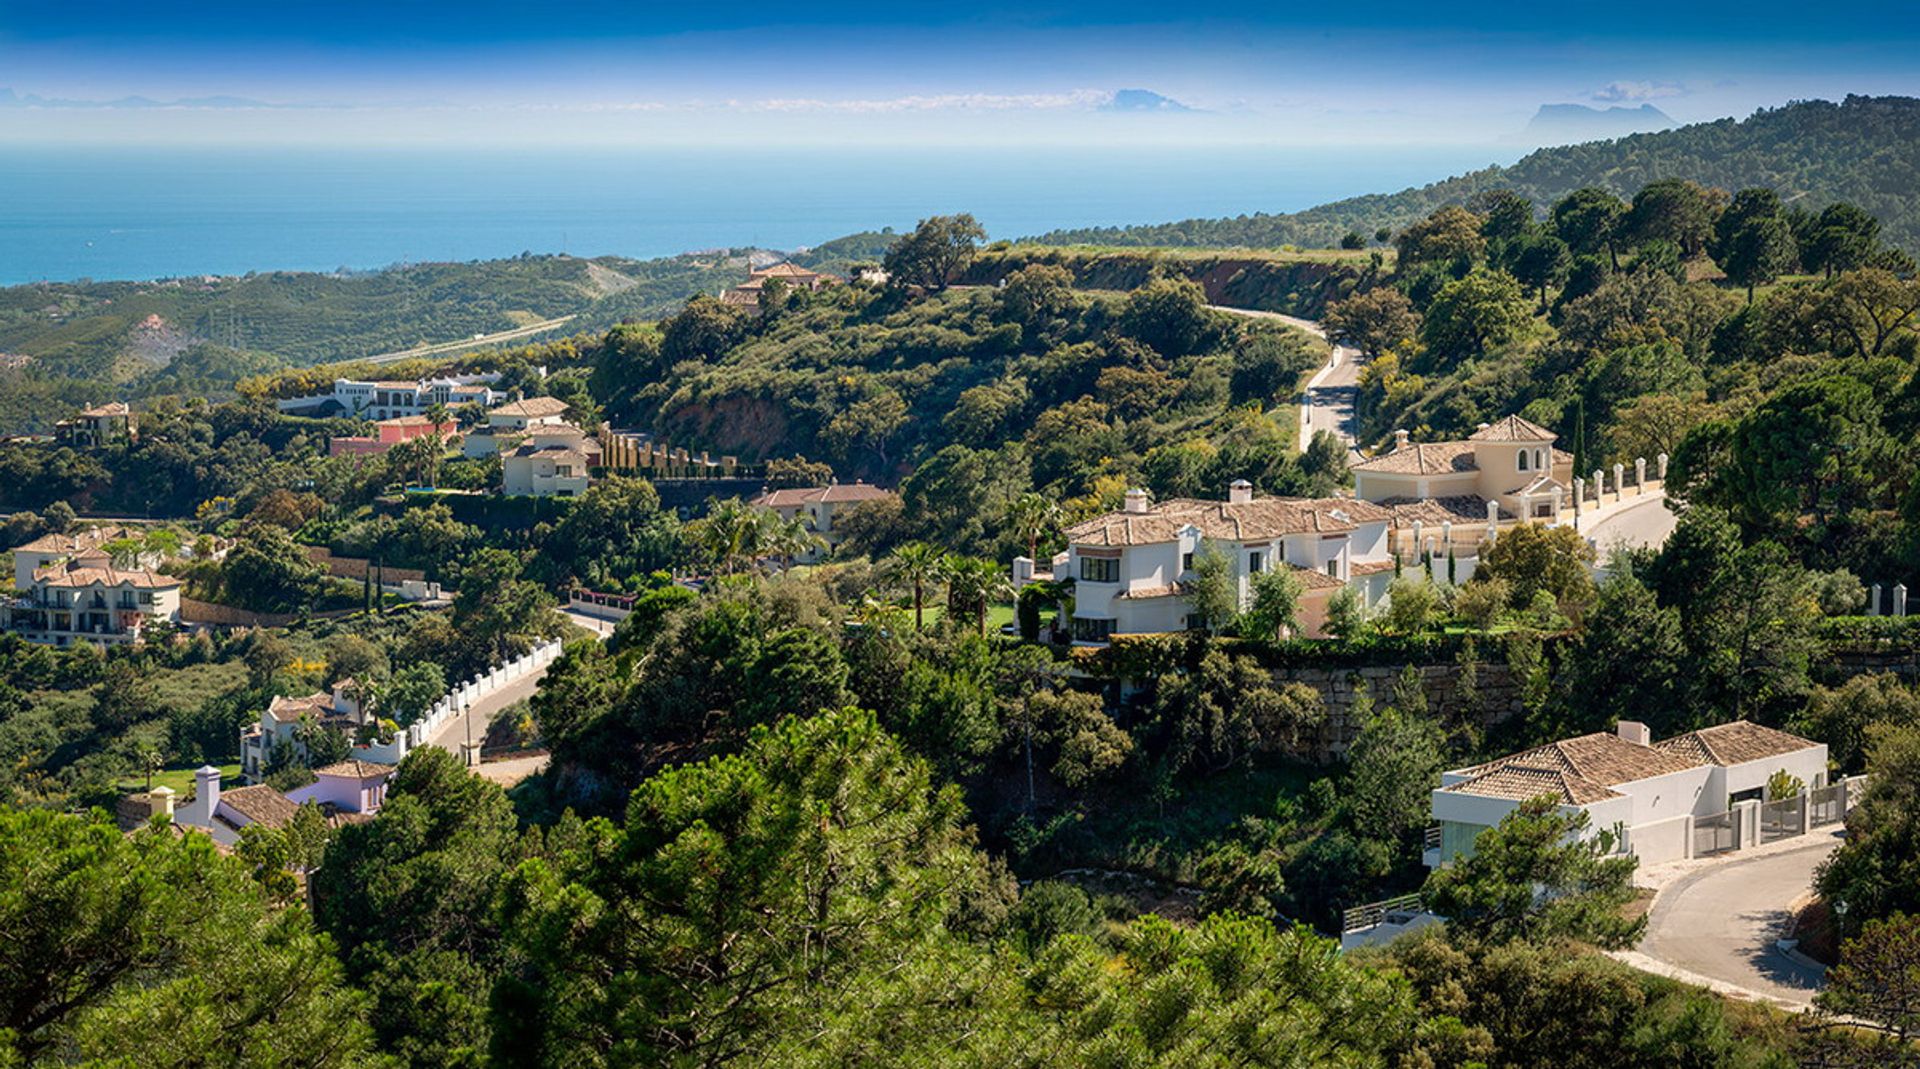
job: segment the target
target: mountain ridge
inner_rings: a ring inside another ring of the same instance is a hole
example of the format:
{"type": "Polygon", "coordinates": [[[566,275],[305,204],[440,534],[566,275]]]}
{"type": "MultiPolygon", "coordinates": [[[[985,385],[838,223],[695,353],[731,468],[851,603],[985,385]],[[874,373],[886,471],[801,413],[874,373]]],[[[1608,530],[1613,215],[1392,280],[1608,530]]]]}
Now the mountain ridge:
{"type": "Polygon", "coordinates": [[[1730,189],[1767,185],[1811,210],[1834,201],[1851,201],[1881,219],[1888,243],[1910,250],[1920,249],[1920,98],[1848,96],[1838,103],[1822,100],[1794,101],[1738,120],[1729,118],[1607,140],[1537,149],[1509,167],[1494,165],[1419,187],[1347,198],[1292,213],[1257,213],[1230,218],[1190,219],[1164,223],[1056,230],[1022,240],[1036,243],[1230,248],[1333,245],[1349,232],[1369,235],[1381,228],[1398,229],[1438,209],[1493,189],[1513,189],[1543,208],[1575,189],[1595,185],[1625,196],[1660,178],[1686,178],[1730,189]]]}

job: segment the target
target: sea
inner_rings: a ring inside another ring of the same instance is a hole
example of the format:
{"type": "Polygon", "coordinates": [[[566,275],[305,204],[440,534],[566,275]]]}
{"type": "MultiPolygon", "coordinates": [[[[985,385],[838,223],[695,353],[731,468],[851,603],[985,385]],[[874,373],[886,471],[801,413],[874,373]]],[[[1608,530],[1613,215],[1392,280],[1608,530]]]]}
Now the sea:
{"type": "Polygon", "coordinates": [[[523,252],[649,258],[714,248],[748,246],[790,250],[865,229],[908,229],[927,215],[971,211],[995,238],[1019,238],[1057,229],[1292,211],[1353,195],[1397,190],[1517,158],[1519,150],[1482,144],[1288,148],[906,148],[506,150],[397,149],[97,148],[0,146],[0,286],[40,281],[144,279],[281,270],[367,270],[403,263],[507,258],[523,252]]]}

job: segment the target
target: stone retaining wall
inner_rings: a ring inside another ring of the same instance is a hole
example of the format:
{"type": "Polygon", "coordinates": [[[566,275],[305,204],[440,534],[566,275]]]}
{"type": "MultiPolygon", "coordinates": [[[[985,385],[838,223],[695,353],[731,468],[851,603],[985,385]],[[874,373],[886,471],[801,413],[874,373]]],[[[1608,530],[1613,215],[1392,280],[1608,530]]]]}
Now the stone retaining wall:
{"type": "MultiPolygon", "coordinates": [[[[1318,690],[1328,711],[1328,725],[1323,737],[1323,757],[1343,754],[1362,728],[1351,715],[1356,686],[1363,683],[1375,709],[1391,704],[1394,687],[1405,666],[1376,666],[1350,669],[1302,669],[1276,670],[1273,674],[1277,683],[1299,682],[1318,690]]],[[[1521,690],[1506,663],[1482,662],[1476,664],[1479,711],[1475,718],[1482,727],[1496,725],[1521,712],[1521,690]]],[[[1414,666],[1420,676],[1430,715],[1445,721],[1469,715],[1460,683],[1461,669],[1456,663],[1414,666]]]]}

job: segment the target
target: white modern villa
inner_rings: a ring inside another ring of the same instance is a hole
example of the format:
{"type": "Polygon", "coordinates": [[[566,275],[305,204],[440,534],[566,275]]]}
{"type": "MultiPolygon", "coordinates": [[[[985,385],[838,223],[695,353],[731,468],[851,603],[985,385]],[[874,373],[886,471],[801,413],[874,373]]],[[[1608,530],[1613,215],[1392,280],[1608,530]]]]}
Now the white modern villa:
{"type": "Polygon", "coordinates": [[[497,372],[470,375],[433,377],[410,380],[336,380],[330,393],[280,400],[275,403],[279,411],[311,413],[318,415],[344,415],[377,420],[423,415],[436,404],[452,408],[471,403],[491,406],[499,403],[504,396],[489,385],[500,378],[497,372]]]}
{"type": "MultiPolygon", "coordinates": [[[[1784,801],[1767,796],[1769,780],[1782,771],[1799,783],[1803,800],[1827,787],[1828,746],[1747,721],[1736,721],[1653,742],[1645,724],[1622,720],[1614,733],[1595,733],[1547,744],[1476,766],[1445,772],[1431,799],[1433,820],[1424,861],[1434,868],[1472,852],[1475,839],[1527,800],[1546,795],[1564,812],[1585,812],[1590,819],[1589,834],[1612,833],[1618,852],[1635,854],[1644,865],[1690,857],[1707,850],[1696,845],[1696,825],[1704,828],[1742,810],[1754,813],[1743,829],[1730,818],[1736,839],[1752,840],[1758,829],[1759,805],[1784,801]]],[[[1803,832],[1808,824],[1803,814],[1797,827],[1803,832]]]]}

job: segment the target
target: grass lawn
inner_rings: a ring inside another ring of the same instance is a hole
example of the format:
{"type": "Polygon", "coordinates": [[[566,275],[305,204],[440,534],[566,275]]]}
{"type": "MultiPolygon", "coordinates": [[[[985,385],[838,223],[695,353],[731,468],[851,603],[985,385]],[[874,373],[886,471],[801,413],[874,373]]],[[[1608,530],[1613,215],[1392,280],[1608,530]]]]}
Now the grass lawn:
{"type": "MultiPolygon", "coordinates": [[[[1002,628],[1015,623],[1015,606],[1010,603],[997,603],[989,606],[986,623],[989,634],[996,633],[1002,628]]],[[[933,603],[930,599],[924,606],[924,615],[925,625],[930,629],[944,616],[946,609],[944,603],[933,603]]],[[[910,617],[912,612],[910,602],[905,608],[910,617]]]]}
{"type": "MultiPolygon", "coordinates": [[[[183,801],[194,792],[194,771],[200,766],[183,764],[169,767],[154,774],[153,786],[167,786],[176,792],[176,801],[183,801]]],[[[220,766],[222,787],[237,785],[240,777],[240,764],[233,763],[220,766]]],[[[142,791],[146,789],[145,776],[136,776],[123,779],[117,784],[120,790],[128,792],[142,791]]]]}

